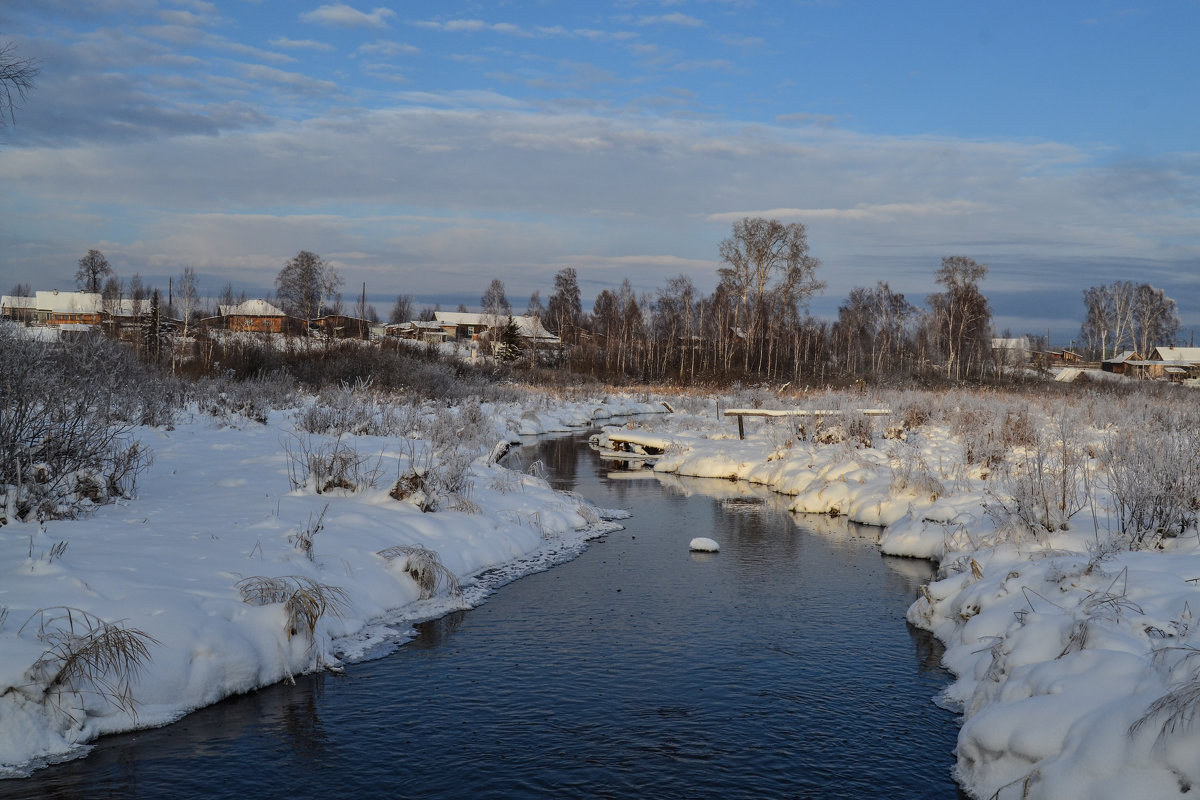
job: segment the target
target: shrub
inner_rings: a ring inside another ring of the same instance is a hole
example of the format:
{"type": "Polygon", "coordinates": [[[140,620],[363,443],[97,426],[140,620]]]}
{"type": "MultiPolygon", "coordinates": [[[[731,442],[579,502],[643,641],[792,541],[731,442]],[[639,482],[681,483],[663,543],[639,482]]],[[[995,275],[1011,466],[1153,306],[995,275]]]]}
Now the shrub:
{"type": "Polygon", "coordinates": [[[1177,536],[1195,524],[1200,506],[1200,434],[1195,429],[1177,428],[1172,424],[1148,427],[1131,424],[1129,430],[1112,436],[1100,452],[1108,487],[1113,500],[1119,534],[1132,550],[1156,546],[1162,538],[1177,536]]]}
{"type": "Polygon", "coordinates": [[[333,443],[321,444],[312,439],[293,435],[291,442],[284,441],[284,448],[288,462],[289,478],[293,487],[297,489],[311,487],[319,495],[335,489],[341,489],[353,492],[376,487],[381,470],[382,454],[371,463],[372,459],[361,454],[340,436],[333,443]]]}
{"type": "Polygon", "coordinates": [[[1012,466],[1000,480],[1001,489],[988,491],[992,501],[985,509],[1001,529],[1013,529],[1036,534],[1068,529],[1071,518],[1087,506],[1092,496],[1092,487],[1086,462],[1088,454],[1080,440],[1081,433],[1073,412],[1062,408],[1043,431],[1024,428],[1029,422],[1013,422],[1019,418],[1009,415],[1004,425],[1010,436],[1020,436],[1025,442],[1020,451],[1014,454],[1012,466]]]}
{"type": "Polygon", "coordinates": [[[178,383],[139,363],[129,349],[95,334],[74,342],[51,345],[26,338],[19,328],[0,324],[0,464],[0,493],[4,494],[4,503],[17,517],[43,519],[70,516],[87,507],[133,494],[137,475],[151,463],[150,453],[132,437],[133,428],[148,421],[168,425],[183,394],[178,383]]]}

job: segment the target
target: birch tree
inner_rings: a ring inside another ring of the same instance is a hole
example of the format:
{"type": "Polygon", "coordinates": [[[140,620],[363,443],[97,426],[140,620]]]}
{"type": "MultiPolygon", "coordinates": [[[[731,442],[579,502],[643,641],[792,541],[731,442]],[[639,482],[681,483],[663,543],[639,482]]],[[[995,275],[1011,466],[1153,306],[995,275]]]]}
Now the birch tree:
{"type": "Polygon", "coordinates": [[[296,256],[288,260],[278,274],[275,281],[277,297],[284,311],[307,322],[320,315],[322,307],[329,298],[333,297],[343,281],[334,267],[318,255],[309,251],[300,251],[296,256]]]}
{"type": "Polygon", "coordinates": [[[942,258],[941,268],[935,273],[936,282],[945,288],[943,292],[930,295],[927,299],[933,313],[935,329],[946,360],[946,375],[958,378],[968,375],[972,369],[981,370],[989,355],[990,345],[991,312],[988,302],[979,289],[979,283],[986,275],[988,267],[965,256],[951,256],[942,258]]]}
{"type": "Polygon", "coordinates": [[[739,338],[744,336],[744,371],[751,371],[753,361],[760,370],[768,357],[770,328],[768,321],[771,308],[797,309],[825,285],[815,278],[820,261],[810,255],[805,226],[798,222],[785,225],[777,220],[747,217],[733,224],[732,235],[720,243],[720,257],[725,266],[719,269],[720,280],[737,303],[738,311],[736,322],[739,338]]]}

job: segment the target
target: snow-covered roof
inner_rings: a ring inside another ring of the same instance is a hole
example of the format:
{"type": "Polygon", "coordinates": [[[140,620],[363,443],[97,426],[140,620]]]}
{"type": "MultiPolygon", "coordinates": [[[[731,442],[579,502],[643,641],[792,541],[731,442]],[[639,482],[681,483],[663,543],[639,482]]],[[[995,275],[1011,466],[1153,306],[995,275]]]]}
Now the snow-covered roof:
{"type": "Polygon", "coordinates": [[[280,317],[287,316],[284,312],[262,299],[255,299],[245,301],[237,305],[220,305],[219,310],[221,316],[246,316],[269,317],[280,317]]]}
{"type": "Polygon", "coordinates": [[[99,314],[102,310],[102,297],[100,293],[77,292],[61,292],[57,290],[50,291],[37,291],[35,297],[37,310],[60,314],[68,313],[99,314]]]}
{"type": "MultiPolygon", "coordinates": [[[[510,318],[506,315],[501,316],[469,312],[445,312],[437,311],[434,316],[437,322],[444,325],[462,325],[491,326],[496,324],[497,320],[504,322],[510,318]]],[[[524,315],[518,316],[513,315],[511,319],[518,329],[518,334],[524,338],[550,342],[558,341],[558,337],[551,333],[542,326],[540,320],[536,317],[524,315]]]]}
{"type": "Polygon", "coordinates": [[[434,315],[437,322],[446,324],[457,325],[488,325],[484,317],[490,317],[494,318],[494,315],[485,315],[480,313],[468,312],[448,312],[436,311],[434,315]]]}
{"type": "Polygon", "coordinates": [[[1030,349],[1030,342],[1028,337],[1019,337],[1017,338],[992,338],[991,343],[992,349],[1005,350],[1026,350],[1030,349]]]}
{"type": "Polygon", "coordinates": [[[1136,351],[1132,350],[1126,350],[1121,353],[1104,360],[1104,363],[1120,363],[1128,361],[1135,358],[1137,355],[1136,351]]]}
{"type": "Polygon", "coordinates": [[[1158,355],[1159,360],[1166,361],[1172,361],[1194,363],[1200,363],[1200,347],[1172,347],[1160,346],[1155,348],[1154,352],[1158,355]]]}
{"type": "Polygon", "coordinates": [[[0,298],[0,307],[12,309],[36,309],[36,298],[31,296],[17,296],[5,295],[0,298]]]}

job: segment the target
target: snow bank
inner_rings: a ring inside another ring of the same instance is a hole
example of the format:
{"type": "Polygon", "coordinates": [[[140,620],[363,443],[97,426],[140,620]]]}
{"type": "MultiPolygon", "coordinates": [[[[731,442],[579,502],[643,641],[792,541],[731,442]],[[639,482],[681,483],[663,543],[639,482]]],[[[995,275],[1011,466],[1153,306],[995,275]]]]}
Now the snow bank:
{"type": "MultiPolygon", "coordinates": [[[[748,422],[746,440],[738,440],[736,422],[676,416],[637,424],[639,436],[664,448],[655,472],[759,483],[791,499],[791,511],[838,516],[880,527],[883,553],[940,560],[940,579],[925,587],[907,614],[913,624],[932,630],[947,646],[944,663],[957,677],[939,701],[964,714],[957,750],[957,777],[971,796],[1006,798],[1167,798],[1191,791],[1200,779],[1200,636],[1192,614],[1200,608],[1200,543],[1195,525],[1196,499],[1180,518],[1185,529],[1172,539],[1153,536],[1133,551],[1119,521],[1133,500],[1144,504],[1181,480],[1195,491],[1198,464],[1195,408],[1172,409],[1157,401],[1127,400],[1122,408],[1105,396],[1043,409],[1021,397],[1008,401],[963,393],[903,399],[926,409],[902,433],[895,422],[876,425],[866,444],[846,430],[801,430],[793,418],[748,422]],[[1133,486],[1120,489],[1104,458],[1142,459],[1128,466],[1133,486]],[[1143,444],[1106,454],[1108,444],[1149,429],[1143,444]],[[1173,473],[1158,456],[1176,446],[1187,468],[1173,473]],[[1048,507],[1053,525],[1029,526],[1039,513],[1048,507]]],[[[906,402],[886,399],[883,404],[901,410],[906,402]]],[[[603,448],[611,428],[596,439],[603,448]]]]}
{"type": "Polygon", "coordinates": [[[526,407],[511,404],[480,409],[488,432],[473,431],[480,452],[466,456],[464,488],[443,498],[436,514],[421,512],[438,459],[427,442],[390,436],[319,436],[296,431],[296,411],[272,411],[265,426],[242,419],[217,421],[196,411],[171,429],[142,429],[138,435],[154,454],[154,464],[140,479],[137,499],[101,508],[88,518],[40,523],[9,522],[0,533],[0,777],[27,774],[32,768],[86,752],[85,742],[105,733],[163,724],[201,706],[308,671],[378,654],[402,641],[412,622],[480,601],[493,586],[578,553],[586,538],[613,526],[583,500],[551,490],[543,479],[496,466],[487,455],[496,439],[518,441],[522,435],[561,430],[618,415],[664,411],[664,407],[622,398],[538,407],[544,398],[534,396],[526,407]],[[101,641],[87,626],[100,623],[147,646],[143,666],[124,677],[112,671],[92,678],[62,669],[74,649],[101,641]],[[238,586],[252,578],[277,579],[289,586],[318,587],[328,601],[310,633],[280,602],[248,603],[238,586]],[[354,455],[357,491],[302,480],[305,457],[332,453],[337,446],[354,455]],[[462,593],[424,592],[409,558],[393,556],[404,545],[430,552],[462,593]],[[395,499],[393,485],[407,473],[417,488],[403,501],[395,499]]]}

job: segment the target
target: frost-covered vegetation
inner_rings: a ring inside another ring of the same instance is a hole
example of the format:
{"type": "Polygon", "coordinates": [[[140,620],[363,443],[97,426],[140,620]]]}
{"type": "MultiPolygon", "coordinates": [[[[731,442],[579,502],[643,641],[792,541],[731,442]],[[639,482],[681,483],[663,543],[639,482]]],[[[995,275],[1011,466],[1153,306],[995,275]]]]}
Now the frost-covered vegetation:
{"type": "Polygon", "coordinates": [[[666,449],[653,468],[662,473],[747,479],[792,496],[794,512],[842,515],[881,528],[881,548],[885,553],[939,559],[939,579],[924,589],[909,611],[909,622],[933,631],[947,646],[944,662],[957,677],[940,700],[964,715],[957,753],[958,778],[974,797],[1020,798],[1176,797],[1199,783],[1200,636],[1193,615],[1200,606],[1200,441],[1200,410],[1187,390],[1026,395],[967,391],[808,394],[783,398],[756,388],[723,400],[725,407],[786,407],[841,411],[837,416],[747,420],[748,437],[741,442],[733,419],[715,422],[711,403],[701,417],[652,419],[638,433],[666,449]],[[888,418],[857,416],[853,408],[889,406],[888,418]]]}
{"type": "Polygon", "coordinates": [[[496,464],[497,454],[521,436],[566,429],[612,415],[660,410],[616,394],[582,403],[572,388],[537,390],[507,382],[504,373],[471,370],[427,352],[377,351],[358,346],[281,354],[263,345],[198,378],[176,378],[162,365],[140,362],[129,348],[101,337],[51,344],[30,340],[21,329],[0,326],[0,510],[0,777],[19,775],[49,761],[85,752],[84,743],[102,733],[165,723],[199,706],[310,670],[332,668],[398,644],[413,621],[476,603],[491,589],[472,576],[503,566],[509,578],[568,556],[608,525],[602,513],[577,496],[553,491],[542,477],[496,464]]]}

